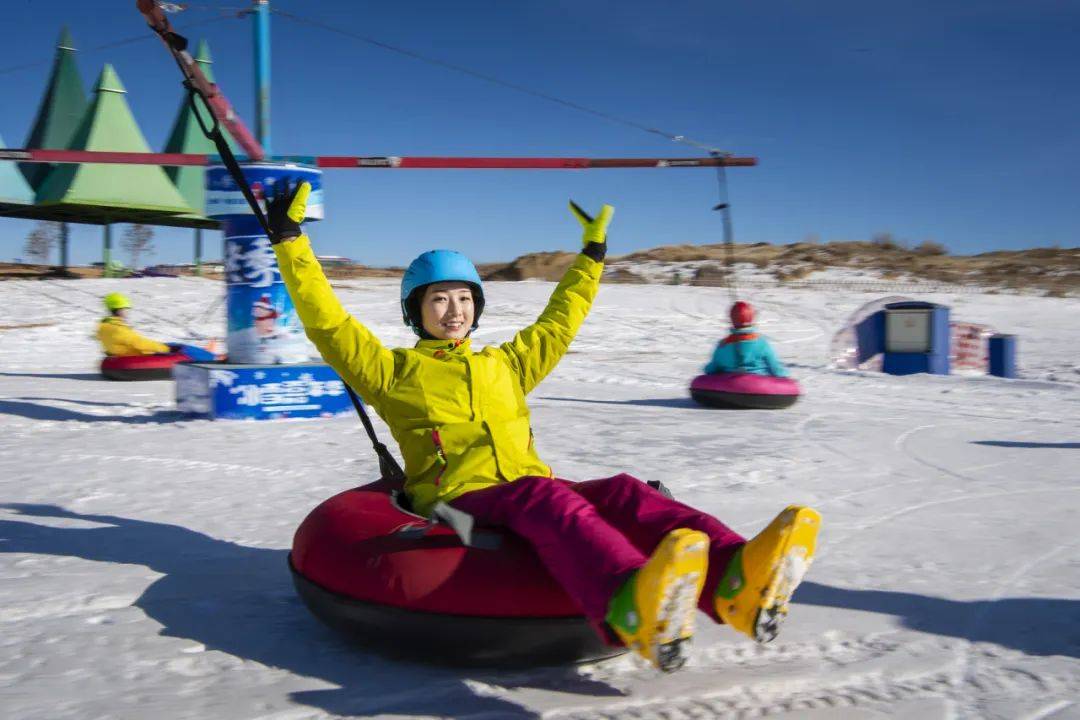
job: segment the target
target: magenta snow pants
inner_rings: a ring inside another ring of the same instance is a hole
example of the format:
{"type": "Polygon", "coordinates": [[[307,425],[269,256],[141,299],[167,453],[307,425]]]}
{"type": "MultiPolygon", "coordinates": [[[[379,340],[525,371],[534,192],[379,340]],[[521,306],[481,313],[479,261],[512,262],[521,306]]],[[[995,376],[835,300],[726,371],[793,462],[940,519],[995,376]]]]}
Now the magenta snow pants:
{"type": "Polygon", "coordinates": [[[746,540],[713,517],[669,498],[631,475],[621,474],[613,477],[577,483],[547,477],[527,476],[512,482],[465,493],[449,504],[473,516],[478,525],[505,526],[526,540],[534,549],[546,568],[571,598],[577,602],[588,619],[601,623],[608,612],[608,603],[630,573],[641,567],[664,536],[673,529],[688,528],[704,532],[711,538],[708,577],[698,606],[719,623],[711,598],[729,560],[746,540]]]}

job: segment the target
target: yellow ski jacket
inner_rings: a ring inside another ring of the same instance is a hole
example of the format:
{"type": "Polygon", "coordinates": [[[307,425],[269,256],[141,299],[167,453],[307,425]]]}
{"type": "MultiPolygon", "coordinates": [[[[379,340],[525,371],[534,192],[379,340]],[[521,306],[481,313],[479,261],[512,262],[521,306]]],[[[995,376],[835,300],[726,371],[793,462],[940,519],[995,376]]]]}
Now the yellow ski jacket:
{"type": "Polygon", "coordinates": [[[117,356],[145,355],[171,352],[170,346],[145,337],[133,329],[122,319],[116,316],[109,316],[102,319],[97,328],[97,338],[101,343],[107,356],[117,356]]]}
{"type": "Polygon", "coordinates": [[[474,352],[469,340],[421,340],[412,348],[387,349],[367,328],[347,313],[332,291],[305,235],[274,246],[283,278],[308,336],[328,363],[387,423],[403,455],[407,479],[405,488],[416,512],[427,516],[437,501],[448,501],[464,493],[531,475],[551,476],[552,471],[536,454],[525,397],[560,361],[583,322],[598,290],[603,264],[581,253],[566,272],[537,321],[506,343],[474,352]]]}

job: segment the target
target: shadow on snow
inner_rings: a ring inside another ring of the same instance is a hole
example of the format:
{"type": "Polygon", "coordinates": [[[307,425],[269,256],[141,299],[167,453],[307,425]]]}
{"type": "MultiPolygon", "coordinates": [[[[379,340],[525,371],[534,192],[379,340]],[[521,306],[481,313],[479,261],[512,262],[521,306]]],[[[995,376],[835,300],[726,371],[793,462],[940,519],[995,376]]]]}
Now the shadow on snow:
{"type": "Polygon", "coordinates": [[[547,668],[536,671],[463,670],[391,660],[350,645],[310,615],[293,589],[285,550],[249,547],[218,539],[175,525],[104,515],[76,513],[54,505],[0,504],[1,508],[29,517],[56,518],[97,523],[106,527],[52,527],[15,519],[0,519],[0,553],[31,553],[144,566],[164,576],[153,582],[133,604],[162,626],[161,635],[196,641],[211,649],[338,686],[334,689],[292,692],[291,699],[335,715],[358,716],[388,713],[452,717],[482,715],[512,718],[539,718],[537,714],[511,701],[474,692],[464,681],[473,679],[507,688],[534,687],[593,696],[622,696],[620,690],[581,675],[575,667],[547,668]]]}
{"type": "Polygon", "coordinates": [[[0,372],[0,377],[24,377],[29,378],[52,379],[91,380],[102,382],[107,382],[106,378],[101,373],[29,373],[7,372],[0,372]]]}
{"type": "Polygon", "coordinates": [[[11,415],[36,420],[66,422],[70,421],[83,422],[117,422],[135,424],[172,423],[185,420],[202,419],[174,410],[157,410],[144,414],[124,415],[87,413],[72,409],[28,401],[36,400],[105,407],[121,407],[145,411],[145,408],[124,403],[96,402],[61,398],[26,397],[0,400],[0,415],[11,415]]]}
{"type": "MultiPolygon", "coordinates": [[[[593,696],[620,696],[621,690],[583,676],[573,667],[511,672],[454,669],[390,660],[350,645],[311,616],[293,590],[284,550],[249,547],[217,539],[176,525],[105,515],[75,513],[54,505],[4,504],[0,507],[24,516],[98,523],[98,527],[52,527],[18,519],[0,519],[0,553],[31,553],[144,566],[162,575],[133,604],[162,626],[161,634],[199,642],[207,648],[333,684],[337,689],[294,692],[291,699],[336,715],[367,715],[387,712],[452,717],[481,714],[512,718],[537,717],[533,712],[508,700],[474,692],[465,681],[473,679],[507,688],[533,687],[593,696]]],[[[991,642],[1029,654],[1080,657],[1080,600],[1053,598],[1005,598],[994,600],[958,601],[904,592],[846,589],[806,581],[797,593],[797,603],[895,615],[910,629],[977,642],[991,642]]]]}
{"type": "Polygon", "coordinates": [[[795,596],[796,603],[870,612],[897,616],[905,627],[922,632],[980,642],[993,643],[1032,655],[1061,655],[1076,658],[1080,656],[1080,600],[1061,598],[1002,598],[994,600],[957,601],[938,597],[893,591],[844,589],[808,581],[800,585],[795,596]]]}
{"type": "Polygon", "coordinates": [[[972,444],[984,446],[1018,448],[1036,448],[1059,449],[1080,449],[1080,442],[1045,442],[1011,441],[985,440],[983,441],[972,441],[972,444]]]}

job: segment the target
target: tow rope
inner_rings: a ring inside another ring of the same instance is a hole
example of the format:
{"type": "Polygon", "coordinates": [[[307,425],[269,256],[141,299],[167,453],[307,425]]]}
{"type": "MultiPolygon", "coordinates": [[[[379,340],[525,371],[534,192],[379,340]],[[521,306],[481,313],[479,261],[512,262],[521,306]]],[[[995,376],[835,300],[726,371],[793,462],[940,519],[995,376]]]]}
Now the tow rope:
{"type": "MultiPolygon", "coordinates": [[[[725,165],[721,163],[716,165],[719,194],[719,202],[712,210],[721,212],[722,217],[723,239],[725,247],[725,261],[726,271],[723,277],[733,304],[738,299],[735,274],[734,241],[734,236],[728,192],[725,165]]],[[[713,152],[712,157],[719,159],[724,158],[721,153],[713,152]]]]}
{"type": "MultiPolygon", "coordinates": [[[[230,175],[240,189],[253,213],[269,238],[271,233],[266,214],[255,197],[237,161],[221,131],[221,124],[225,124],[230,133],[247,152],[252,160],[262,160],[265,156],[263,149],[250,133],[216,85],[208,80],[186,49],[188,45],[187,39],[175,32],[159,6],[152,0],[136,0],[137,7],[173,57],[184,77],[183,85],[188,90],[188,101],[204,135],[214,143],[219,155],[230,175]],[[196,104],[196,95],[213,118],[212,124],[204,119],[196,104]]],[[[405,474],[386,446],[378,438],[360,399],[348,383],[343,383],[378,457],[381,477],[399,484],[404,484],[405,474]]]]}

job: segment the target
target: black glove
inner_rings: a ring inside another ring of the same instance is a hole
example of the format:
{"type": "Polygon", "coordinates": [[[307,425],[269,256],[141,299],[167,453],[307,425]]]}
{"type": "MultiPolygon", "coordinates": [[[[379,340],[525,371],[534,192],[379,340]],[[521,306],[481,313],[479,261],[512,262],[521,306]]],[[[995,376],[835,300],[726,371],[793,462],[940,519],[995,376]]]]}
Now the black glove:
{"type": "Polygon", "coordinates": [[[267,220],[271,231],[270,239],[273,245],[302,235],[301,225],[306,211],[306,204],[311,191],[311,184],[305,181],[294,184],[289,178],[285,178],[275,185],[275,193],[267,208],[267,220]]]}

